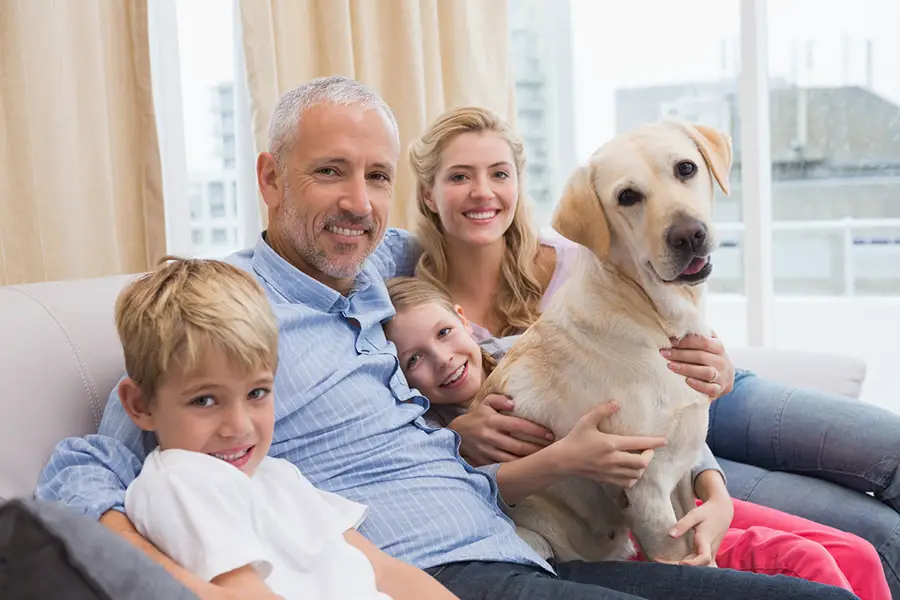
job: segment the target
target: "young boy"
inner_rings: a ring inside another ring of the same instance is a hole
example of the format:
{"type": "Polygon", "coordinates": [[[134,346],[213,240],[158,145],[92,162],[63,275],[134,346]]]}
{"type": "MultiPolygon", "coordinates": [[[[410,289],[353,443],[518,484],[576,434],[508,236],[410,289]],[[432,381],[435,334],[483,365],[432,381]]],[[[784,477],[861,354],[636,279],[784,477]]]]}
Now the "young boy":
{"type": "Polygon", "coordinates": [[[204,586],[188,585],[203,598],[296,598],[382,600],[422,597],[412,589],[427,590],[427,597],[450,599],[454,597],[427,574],[386,555],[355,530],[366,516],[366,507],[313,487],[292,463],[268,456],[274,428],[273,384],[278,358],[278,328],[264,291],[248,273],[220,261],[170,259],[125,287],[116,304],[116,324],[124,351],[127,375],[118,388],[125,411],[141,429],[154,433],[159,445],[145,460],[141,473],[126,490],[125,508],[137,531],[184,568],[202,578],[204,586]]]}

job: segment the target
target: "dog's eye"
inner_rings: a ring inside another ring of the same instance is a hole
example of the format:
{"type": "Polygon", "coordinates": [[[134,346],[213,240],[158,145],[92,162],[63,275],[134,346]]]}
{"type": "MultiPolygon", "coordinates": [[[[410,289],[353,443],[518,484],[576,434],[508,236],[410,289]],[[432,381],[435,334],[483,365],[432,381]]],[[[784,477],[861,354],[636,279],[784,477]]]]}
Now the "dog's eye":
{"type": "Polygon", "coordinates": [[[644,198],[643,194],[631,188],[626,188],[619,192],[617,199],[619,204],[622,206],[632,206],[642,201],[644,198]]]}
{"type": "Polygon", "coordinates": [[[680,179],[688,179],[695,175],[697,171],[697,165],[691,161],[685,160],[677,163],[675,170],[676,176],[680,179]]]}

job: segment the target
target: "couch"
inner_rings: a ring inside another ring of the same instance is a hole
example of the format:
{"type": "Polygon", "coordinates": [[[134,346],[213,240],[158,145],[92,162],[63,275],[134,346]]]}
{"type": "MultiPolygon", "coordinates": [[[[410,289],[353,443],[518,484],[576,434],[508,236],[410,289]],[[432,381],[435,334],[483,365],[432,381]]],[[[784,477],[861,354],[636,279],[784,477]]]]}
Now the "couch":
{"type": "MultiPolygon", "coordinates": [[[[0,287],[0,382],[2,413],[0,421],[0,499],[30,495],[55,444],[63,438],[96,432],[110,392],[123,373],[123,358],[114,325],[113,311],[116,295],[130,277],[116,276],[96,279],[0,287]]],[[[756,348],[729,348],[735,366],[753,370],[765,377],[857,398],[865,376],[865,364],[855,359],[834,354],[793,352],[756,348]]]]}

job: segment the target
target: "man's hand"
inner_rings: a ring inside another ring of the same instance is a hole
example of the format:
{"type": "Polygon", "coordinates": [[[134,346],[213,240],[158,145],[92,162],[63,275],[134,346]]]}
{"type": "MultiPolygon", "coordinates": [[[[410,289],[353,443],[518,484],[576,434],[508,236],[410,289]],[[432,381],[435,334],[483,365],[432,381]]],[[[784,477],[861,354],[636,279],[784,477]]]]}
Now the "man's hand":
{"type": "Polygon", "coordinates": [[[284,600],[283,596],[273,593],[253,566],[247,565],[213,578],[209,588],[205,589],[200,596],[200,600],[284,600]]]}
{"type": "Polygon", "coordinates": [[[251,567],[245,567],[221,576],[220,585],[205,581],[198,576],[182,567],[140,535],[130,520],[125,514],[115,510],[109,510],[101,516],[100,523],[124,538],[134,546],[146,554],[201,600],[283,600],[283,598],[274,594],[263,584],[261,579],[251,567]],[[223,587],[229,583],[238,584],[233,587],[223,587]],[[256,582],[249,586],[255,576],[256,582]],[[242,583],[249,585],[238,585],[242,583]]]}
{"type": "Polygon", "coordinates": [[[146,554],[155,562],[164,568],[167,572],[201,599],[206,600],[208,595],[216,592],[215,586],[205,581],[198,576],[182,567],[140,535],[128,517],[123,513],[116,510],[109,510],[101,516],[99,522],[125,539],[132,545],[146,554]]]}
{"type": "Polygon", "coordinates": [[[239,588],[221,587],[210,583],[208,588],[198,595],[199,600],[285,600],[284,597],[276,594],[267,589],[248,590],[247,588],[239,588]]]}
{"type": "Polygon", "coordinates": [[[686,383],[692,388],[710,397],[713,401],[733,390],[735,373],[733,364],[728,356],[723,344],[713,332],[711,337],[691,334],[680,340],[673,340],[673,348],[659,350],[663,357],[670,361],[668,365],[671,370],[686,377],[686,383]]]}
{"type": "Polygon", "coordinates": [[[472,466],[478,467],[489,464],[508,462],[532,454],[552,442],[554,438],[552,432],[526,419],[502,414],[498,411],[508,411],[513,409],[514,401],[503,395],[493,394],[486,397],[483,403],[467,414],[456,418],[448,426],[459,434],[461,438],[460,452],[472,466]],[[512,436],[525,436],[541,441],[536,443],[519,440],[512,436]]]}
{"type": "Polygon", "coordinates": [[[387,554],[376,546],[356,530],[350,529],[344,533],[344,538],[349,544],[362,552],[370,562],[375,574],[376,586],[379,591],[395,600],[418,600],[425,597],[431,600],[460,600],[435,579],[423,571],[409,564],[403,562],[387,554]]]}
{"type": "Polygon", "coordinates": [[[627,488],[633,487],[643,474],[654,454],[654,449],[666,445],[666,439],[662,437],[624,436],[602,433],[598,427],[600,423],[618,410],[617,403],[608,403],[599,406],[580,419],[570,433],[552,447],[558,453],[561,469],[568,474],[581,476],[600,482],[627,488]]]}

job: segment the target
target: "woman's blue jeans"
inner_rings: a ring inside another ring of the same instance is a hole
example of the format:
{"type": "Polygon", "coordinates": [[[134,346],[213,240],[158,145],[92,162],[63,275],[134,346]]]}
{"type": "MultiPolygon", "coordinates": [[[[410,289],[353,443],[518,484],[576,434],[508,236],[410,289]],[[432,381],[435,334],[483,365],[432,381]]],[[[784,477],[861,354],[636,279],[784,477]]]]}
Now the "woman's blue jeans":
{"type": "Polygon", "coordinates": [[[880,555],[893,597],[900,598],[900,468],[900,416],[857,400],[794,387],[762,379],[747,371],[738,371],[733,391],[711,404],[708,444],[726,472],[728,489],[733,497],[773,508],[856,534],[872,543],[880,555]]]}

